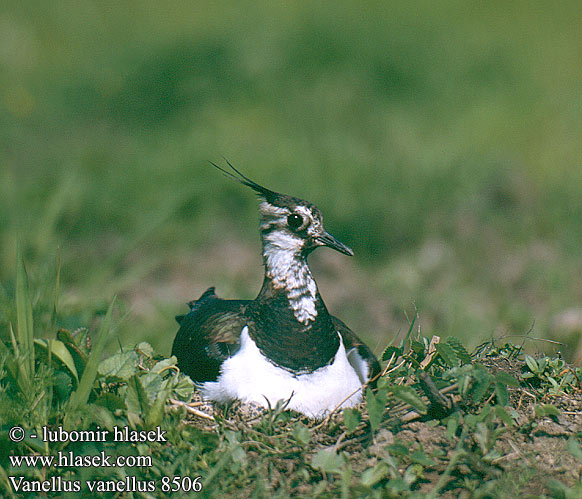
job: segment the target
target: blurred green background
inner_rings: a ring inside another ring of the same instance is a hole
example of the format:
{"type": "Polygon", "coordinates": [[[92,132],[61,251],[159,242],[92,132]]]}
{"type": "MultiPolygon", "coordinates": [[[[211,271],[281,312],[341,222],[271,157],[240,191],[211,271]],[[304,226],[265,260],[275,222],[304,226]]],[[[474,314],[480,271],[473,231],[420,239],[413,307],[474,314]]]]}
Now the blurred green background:
{"type": "Polygon", "coordinates": [[[582,15],[579,2],[372,1],[362,2],[164,2],[4,1],[0,9],[0,334],[4,336],[11,319],[17,240],[21,239],[33,292],[38,337],[55,335],[48,326],[58,252],[62,262],[58,326],[73,328],[86,324],[105,309],[114,294],[120,295],[120,345],[149,341],[162,353],[169,353],[176,327],[173,316],[186,310],[184,303],[214,284],[222,298],[252,298],[260,287],[262,276],[255,195],[225,178],[207,163],[228,158],[248,176],[272,189],[311,200],[323,210],[327,229],[356,251],[352,259],[322,248],[310,260],[327,306],[380,352],[397,333],[405,331],[416,306],[424,334],[457,335],[473,346],[494,337],[523,334],[566,342],[564,347],[537,340],[525,343],[531,350],[560,350],[574,360],[582,327],[582,15]]]}

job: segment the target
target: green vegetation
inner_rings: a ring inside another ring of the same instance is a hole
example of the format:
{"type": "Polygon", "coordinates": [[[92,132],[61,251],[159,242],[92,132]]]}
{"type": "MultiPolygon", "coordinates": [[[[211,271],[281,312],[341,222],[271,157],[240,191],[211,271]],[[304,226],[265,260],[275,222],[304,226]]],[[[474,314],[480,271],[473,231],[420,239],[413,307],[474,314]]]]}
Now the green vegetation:
{"type": "MultiPolygon", "coordinates": [[[[244,490],[248,495],[365,496],[468,493],[478,497],[495,492],[579,497],[574,470],[579,469],[581,429],[573,414],[580,411],[580,371],[566,363],[582,359],[582,185],[581,10],[573,0],[549,6],[541,2],[328,2],[290,5],[268,2],[95,3],[84,0],[54,2],[5,0],[0,8],[0,485],[7,487],[7,454],[74,452],[152,455],[154,467],[130,470],[146,480],[167,476],[200,477],[208,495],[244,490]],[[223,298],[253,298],[262,280],[254,196],[207,165],[224,155],[250,177],[270,188],[311,200],[323,210],[327,229],[355,250],[352,260],[321,249],[311,257],[325,302],[381,355],[389,366],[376,391],[366,391],[366,404],[322,423],[310,422],[277,408],[253,424],[237,420],[236,410],[216,410],[212,424],[183,406],[193,388],[167,357],[177,326],[172,318],[211,284],[223,298]],[[7,431],[21,423],[28,434],[47,425],[73,429],[122,426],[143,430],[159,425],[168,431],[168,444],[41,444],[28,437],[18,445],[8,443],[7,431]],[[421,371],[428,371],[440,388],[455,396],[455,411],[444,418],[419,391],[421,371]],[[428,421],[406,420],[413,408],[428,421]],[[441,339],[429,352],[432,335],[441,339]]],[[[112,474],[107,470],[69,471],[81,480],[112,474]]],[[[28,477],[45,478],[55,470],[22,469],[28,477]]],[[[119,468],[114,477],[124,479],[129,470],[119,468]]]]}
{"type": "MultiPolygon", "coordinates": [[[[244,405],[216,408],[191,400],[194,386],[175,366],[175,358],[162,358],[145,341],[100,360],[104,344],[117,330],[112,303],[96,332],[60,330],[56,339],[43,342],[33,338],[34,327],[26,313],[19,314],[11,346],[0,345],[0,489],[5,497],[85,497],[92,486],[99,497],[173,497],[176,491],[185,490],[207,497],[433,497],[466,495],[473,497],[530,495],[574,498],[580,493],[579,470],[581,450],[582,369],[569,367],[557,358],[523,356],[521,346],[485,344],[472,356],[454,336],[442,341],[413,332],[414,320],[401,344],[388,346],[382,356],[387,362],[375,388],[365,388],[365,403],[317,422],[286,410],[284,401],[258,415],[249,415],[244,405]],[[112,465],[119,457],[138,466],[63,466],[62,456],[106,457],[112,465]],[[49,437],[48,442],[32,437],[47,431],[65,436],[88,430],[108,437],[89,440],[49,437]],[[19,456],[55,456],[61,466],[11,462],[19,456]],[[16,443],[10,432],[15,425],[24,429],[24,439],[16,443]],[[47,484],[44,494],[38,492],[41,483],[47,484]]],[[[20,258],[15,307],[22,313],[31,307],[24,267],[20,258]]]]}
{"type": "MultiPolygon", "coordinates": [[[[171,7],[147,0],[135,4],[96,4],[84,0],[53,3],[7,1],[0,7],[0,109],[0,335],[7,340],[14,286],[15,244],[20,238],[33,285],[50,279],[57,247],[62,259],[61,305],[68,318],[57,317],[57,324],[72,329],[88,324],[117,294],[120,307],[130,313],[119,330],[121,344],[149,343],[167,354],[175,326],[172,317],[184,311],[183,304],[213,284],[224,297],[252,297],[258,292],[261,276],[254,195],[220,176],[207,163],[224,155],[248,175],[271,188],[312,200],[323,210],[329,230],[356,250],[356,257],[338,262],[323,249],[312,257],[329,307],[378,349],[407,324],[404,313],[417,305],[423,326],[444,336],[455,335],[472,347],[496,335],[525,335],[534,323],[532,337],[553,337],[575,348],[581,320],[566,321],[567,311],[579,311],[581,299],[582,197],[580,83],[582,79],[580,9],[574,0],[550,8],[542,2],[508,5],[459,2],[325,2],[307,6],[284,6],[270,2],[180,3],[171,7]]],[[[50,296],[32,296],[36,320],[48,321],[50,296]]],[[[530,342],[525,346],[534,352],[552,345],[530,342]]]]}

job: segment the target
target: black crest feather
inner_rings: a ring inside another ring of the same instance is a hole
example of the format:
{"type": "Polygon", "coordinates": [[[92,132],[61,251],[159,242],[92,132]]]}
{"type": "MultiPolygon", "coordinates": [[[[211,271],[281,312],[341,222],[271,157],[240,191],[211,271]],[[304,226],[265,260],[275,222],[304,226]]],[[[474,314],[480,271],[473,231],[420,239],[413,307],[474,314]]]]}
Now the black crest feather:
{"type": "Polygon", "coordinates": [[[228,177],[252,189],[261,196],[265,198],[268,202],[272,202],[279,196],[279,194],[260,185],[248,178],[232,165],[229,161],[225,159],[232,172],[222,167],[211,161],[210,164],[219,170],[228,177]]]}

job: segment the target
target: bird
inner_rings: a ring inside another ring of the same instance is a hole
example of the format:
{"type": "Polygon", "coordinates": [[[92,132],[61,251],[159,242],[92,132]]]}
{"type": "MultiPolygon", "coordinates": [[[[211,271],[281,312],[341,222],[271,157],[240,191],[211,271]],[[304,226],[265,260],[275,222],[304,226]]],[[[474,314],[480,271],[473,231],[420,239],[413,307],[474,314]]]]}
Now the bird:
{"type": "Polygon", "coordinates": [[[267,189],[247,177],[226,160],[229,169],[210,163],[226,176],[253,190],[258,196],[264,277],[262,286],[255,300],[228,300],[217,297],[214,287],[207,289],[199,298],[188,303],[190,310],[187,314],[176,316],[179,328],[172,346],[172,355],[176,356],[179,369],[196,383],[204,399],[223,404],[237,400],[264,408],[273,407],[280,401],[285,401],[286,408],[319,420],[337,409],[352,407],[363,400],[363,386],[380,372],[379,362],[368,346],[342,321],[328,312],[307,261],[308,255],[318,247],[326,246],[351,257],[354,251],[324,230],[322,212],[310,202],[267,189]]]}

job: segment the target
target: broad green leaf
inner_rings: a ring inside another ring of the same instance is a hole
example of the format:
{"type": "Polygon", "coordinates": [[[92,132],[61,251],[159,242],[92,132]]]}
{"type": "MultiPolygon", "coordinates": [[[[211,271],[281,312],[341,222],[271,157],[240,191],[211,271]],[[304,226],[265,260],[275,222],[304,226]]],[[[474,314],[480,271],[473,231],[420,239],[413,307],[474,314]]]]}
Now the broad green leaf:
{"type": "Polygon", "coordinates": [[[416,482],[421,475],[422,477],[422,473],[423,467],[419,464],[413,464],[408,466],[404,473],[403,477],[402,477],[405,482],[410,486],[416,482]]]}
{"type": "Polygon", "coordinates": [[[145,375],[140,377],[140,381],[150,401],[154,401],[157,396],[158,392],[163,389],[163,387],[167,386],[167,382],[163,380],[161,376],[155,373],[150,372],[145,375]]]}
{"type": "Polygon", "coordinates": [[[529,355],[525,355],[525,361],[529,369],[534,373],[538,373],[539,369],[538,365],[535,359],[529,355]]]}
{"type": "Polygon", "coordinates": [[[478,421],[482,422],[488,419],[493,409],[491,405],[487,404],[485,405],[484,405],[480,412],[476,415],[476,421],[478,421]]]}
{"type": "Polygon", "coordinates": [[[400,356],[402,355],[402,349],[394,346],[388,346],[384,351],[382,357],[382,361],[386,361],[390,360],[393,355],[395,360],[400,356]]]}
{"type": "Polygon", "coordinates": [[[559,389],[560,387],[559,383],[552,377],[548,377],[547,379],[550,383],[551,384],[553,389],[559,389]]]}
{"type": "Polygon", "coordinates": [[[67,370],[56,369],[53,373],[51,377],[51,383],[54,399],[59,401],[65,401],[69,399],[71,394],[73,390],[74,379],[71,373],[67,370]]]}
{"type": "Polygon", "coordinates": [[[536,404],[534,407],[534,413],[540,417],[548,417],[550,416],[559,417],[561,414],[558,408],[551,404],[536,404]]]}
{"type": "Polygon", "coordinates": [[[302,446],[308,445],[311,439],[311,434],[309,429],[302,423],[298,422],[293,428],[292,434],[295,440],[302,446]]]}
{"type": "Polygon", "coordinates": [[[474,402],[480,402],[487,393],[491,384],[491,380],[488,376],[484,379],[475,379],[471,390],[471,394],[474,402]]]}
{"type": "Polygon", "coordinates": [[[504,407],[508,404],[509,397],[508,394],[507,388],[505,384],[499,382],[495,382],[495,390],[497,401],[498,404],[504,407]]]}
{"type": "Polygon", "coordinates": [[[495,413],[500,420],[508,426],[513,426],[515,423],[514,419],[511,416],[502,405],[496,405],[495,408],[495,413]]]}
{"type": "Polygon", "coordinates": [[[454,417],[450,417],[447,422],[447,429],[446,433],[448,438],[452,439],[456,434],[459,424],[458,420],[454,417]]]}
{"type": "Polygon", "coordinates": [[[458,391],[460,396],[461,394],[461,397],[465,398],[468,392],[471,387],[472,378],[470,374],[463,374],[458,377],[458,391]]]}
{"type": "Polygon", "coordinates": [[[378,391],[387,391],[391,384],[391,381],[386,377],[380,377],[377,381],[377,385],[378,391]]]}
{"type": "Polygon", "coordinates": [[[425,346],[423,342],[416,340],[412,340],[411,343],[411,348],[414,353],[418,355],[424,355],[425,350],[425,346]]]}
{"type": "Polygon", "coordinates": [[[452,347],[446,343],[436,343],[435,348],[437,353],[444,361],[449,367],[457,367],[460,363],[460,361],[452,347]]]}
{"type": "Polygon", "coordinates": [[[141,342],[136,346],[135,350],[149,357],[153,357],[154,353],[154,351],[152,347],[149,343],[145,342],[141,342]]]}
{"type": "Polygon", "coordinates": [[[433,466],[436,464],[431,458],[427,456],[425,452],[419,449],[419,450],[414,451],[410,456],[411,461],[415,462],[424,466],[433,466]]]}
{"type": "Polygon", "coordinates": [[[481,421],[476,424],[476,429],[473,433],[473,437],[477,442],[480,448],[483,455],[488,453],[490,449],[491,436],[491,432],[489,426],[481,421]]]}
{"type": "Polygon", "coordinates": [[[449,336],[446,340],[446,344],[448,344],[454,351],[456,355],[462,364],[470,364],[472,361],[471,355],[469,354],[464,346],[459,339],[453,336],[449,336]]]}
{"type": "Polygon", "coordinates": [[[575,387],[574,382],[575,378],[574,378],[573,374],[569,373],[566,373],[560,382],[560,385],[563,386],[567,386],[574,385],[575,387]]]}
{"type": "Polygon", "coordinates": [[[84,370],[88,359],[88,355],[81,349],[69,331],[62,329],[57,332],[57,339],[65,345],[69,351],[75,363],[76,370],[80,375],[84,370]]]}
{"type": "Polygon", "coordinates": [[[364,486],[368,487],[372,487],[389,475],[389,468],[386,462],[382,461],[373,467],[367,469],[363,472],[361,476],[360,481],[364,486]]]}
{"type": "Polygon", "coordinates": [[[78,373],[73,358],[70,353],[65,344],[58,340],[36,339],[33,342],[48,355],[49,348],[53,358],[57,358],[67,369],[78,383],[78,373]]]}
{"type": "Polygon", "coordinates": [[[575,497],[572,492],[576,493],[576,488],[571,488],[566,485],[558,480],[554,479],[549,479],[547,482],[547,486],[552,494],[551,498],[552,497],[568,499],[577,499],[581,496],[575,497]]]}
{"type": "Polygon", "coordinates": [[[174,394],[181,400],[189,400],[194,390],[194,384],[190,378],[186,376],[175,376],[171,378],[172,380],[172,385],[174,394]]]}
{"type": "Polygon", "coordinates": [[[500,371],[502,372],[497,373],[495,376],[496,381],[512,387],[519,387],[520,385],[519,383],[513,376],[506,372],[500,371]]]}
{"type": "Polygon", "coordinates": [[[407,456],[409,453],[409,448],[401,443],[397,441],[387,446],[386,448],[391,455],[396,456],[407,456]]]}
{"type": "Polygon", "coordinates": [[[344,457],[338,454],[333,450],[327,449],[322,449],[315,454],[312,459],[312,463],[311,463],[314,468],[326,473],[340,473],[341,469],[345,462],[344,457]]]}
{"type": "Polygon", "coordinates": [[[167,359],[162,360],[158,362],[151,368],[151,372],[158,373],[158,374],[163,372],[164,371],[176,366],[177,362],[177,358],[174,356],[172,356],[167,359]]]}
{"type": "Polygon", "coordinates": [[[342,413],[344,424],[346,428],[348,434],[352,433],[358,426],[361,421],[361,414],[359,410],[352,408],[345,408],[342,413]]]}
{"type": "Polygon", "coordinates": [[[576,438],[571,437],[568,441],[567,447],[569,452],[575,457],[582,460],[582,449],[580,445],[580,442],[575,439],[576,438]]]}
{"type": "Polygon", "coordinates": [[[112,393],[108,392],[100,395],[95,401],[95,405],[103,406],[105,408],[111,411],[115,411],[119,409],[124,409],[126,406],[124,400],[119,396],[112,393]]]}
{"type": "Polygon", "coordinates": [[[101,361],[98,367],[98,372],[100,376],[107,377],[115,377],[123,380],[127,380],[137,372],[137,367],[139,360],[139,356],[135,350],[126,350],[128,351],[119,352],[101,361]]]}
{"type": "Polygon", "coordinates": [[[241,437],[241,431],[225,430],[225,435],[229,443],[233,444],[237,444],[241,442],[242,438],[241,437]]]}
{"type": "Polygon", "coordinates": [[[134,375],[128,381],[126,397],[125,401],[128,412],[132,413],[139,416],[140,415],[147,417],[150,407],[148,397],[143,387],[139,377],[134,375]]]}
{"type": "Polygon", "coordinates": [[[229,452],[233,461],[236,463],[238,463],[242,464],[246,463],[246,454],[243,447],[242,446],[237,444],[230,447],[229,452]]]}
{"type": "MultiPolygon", "coordinates": [[[[30,432],[27,431],[23,440],[18,444],[29,447],[35,451],[39,453],[45,453],[46,451],[45,443],[39,438],[33,438],[30,436],[30,432]]],[[[0,427],[0,441],[4,443],[9,441],[9,425],[4,425],[0,427]]],[[[18,496],[14,495],[4,497],[11,497],[15,498],[20,497],[42,497],[38,495],[19,495],[18,496]]],[[[7,476],[4,473],[4,468],[0,472],[3,476],[7,476]]],[[[13,472],[14,473],[18,472],[15,469],[13,472]]]]}
{"type": "Polygon", "coordinates": [[[412,406],[416,411],[422,414],[426,414],[427,408],[426,404],[412,387],[403,385],[395,385],[390,387],[390,389],[396,397],[412,406]]]}
{"type": "Polygon", "coordinates": [[[73,331],[72,335],[74,338],[74,342],[85,355],[88,359],[92,346],[92,339],[88,329],[89,328],[81,327],[73,331]]]}
{"type": "Polygon", "coordinates": [[[392,479],[387,483],[386,487],[392,491],[392,492],[397,493],[405,492],[410,490],[410,486],[403,478],[399,477],[392,479]]]}
{"type": "Polygon", "coordinates": [[[92,420],[102,428],[105,428],[111,431],[116,424],[116,420],[112,413],[110,409],[102,405],[92,404],[88,404],[90,416],[92,420]]]}
{"type": "Polygon", "coordinates": [[[383,416],[386,403],[387,393],[383,390],[379,390],[376,395],[369,386],[366,390],[366,401],[371,429],[373,433],[379,428],[383,416]]]}
{"type": "Polygon", "coordinates": [[[157,394],[153,403],[147,412],[145,420],[146,427],[150,429],[154,428],[162,423],[165,412],[164,410],[169,397],[169,390],[164,387],[157,394]]]}

